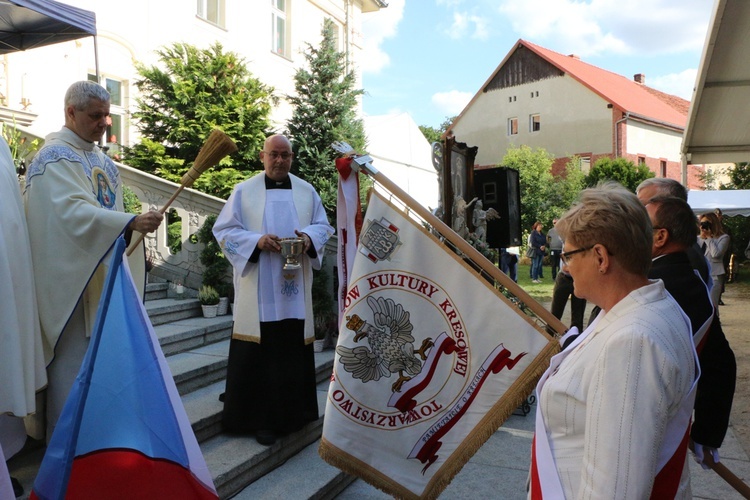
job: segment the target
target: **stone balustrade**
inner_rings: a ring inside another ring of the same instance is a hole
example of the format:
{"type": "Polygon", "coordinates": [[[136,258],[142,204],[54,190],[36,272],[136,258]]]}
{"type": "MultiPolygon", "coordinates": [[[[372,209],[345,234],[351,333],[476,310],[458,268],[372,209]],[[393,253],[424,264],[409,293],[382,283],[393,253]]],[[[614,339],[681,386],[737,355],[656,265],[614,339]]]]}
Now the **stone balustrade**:
{"type": "MultiPolygon", "coordinates": [[[[170,250],[167,234],[167,224],[162,224],[156,232],[147,236],[145,242],[147,259],[151,265],[150,274],[171,282],[179,281],[188,288],[197,289],[201,287],[203,268],[199,258],[203,245],[193,241],[192,235],[196,233],[209,215],[219,213],[225,204],[225,200],[186,187],[170,206],[169,211],[174,210],[182,221],[181,238],[181,250],[174,253],[170,250]]],[[[143,211],[158,210],[168,201],[179,187],[177,183],[171,182],[120,163],[117,163],[123,184],[131,189],[140,200],[143,211]]],[[[329,289],[334,300],[337,294],[335,290],[335,270],[337,239],[334,235],[325,246],[324,265],[327,269],[329,278],[329,289]]],[[[231,279],[231,267],[228,271],[228,278],[231,279]]]]}
{"type": "MultiPolygon", "coordinates": [[[[167,232],[167,224],[162,224],[156,232],[149,235],[145,238],[146,255],[151,267],[151,275],[173,282],[180,281],[184,286],[195,289],[200,288],[203,270],[199,257],[203,245],[193,241],[192,235],[196,233],[209,215],[219,213],[225,204],[224,200],[186,187],[169,207],[169,211],[175,211],[182,221],[181,249],[173,254],[169,247],[167,232]]],[[[143,211],[158,210],[167,202],[178,188],[179,184],[165,180],[123,164],[118,164],[123,184],[131,189],[141,202],[143,211]]]]}

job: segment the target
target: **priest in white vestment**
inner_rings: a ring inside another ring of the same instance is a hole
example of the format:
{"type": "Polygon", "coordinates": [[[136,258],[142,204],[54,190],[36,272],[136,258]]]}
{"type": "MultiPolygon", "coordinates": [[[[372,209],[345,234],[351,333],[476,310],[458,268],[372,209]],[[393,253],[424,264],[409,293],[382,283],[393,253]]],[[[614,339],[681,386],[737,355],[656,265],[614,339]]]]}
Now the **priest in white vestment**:
{"type": "MultiPolygon", "coordinates": [[[[129,238],[132,231],[147,233],[156,230],[163,218],[162,214],[152,211],[136,216],[124,212],[121,180],[116,165],[96,144],[106,131],[110,106],[109,92],[98,84],[87,80],[70,85],[64,100],[65,126],[59,131],[48,135],[42,149],[37,153],[28,169],[25,200],[38,304],[46,358],[48,364],[47,417],[47,439],[50,438],[84,357],[94,322],[106,272],[107,255],[120,233],[129,238]],[[101,196],[102,184],[106,184],[107,196],[101,196]]],[[[140,276],[141,285],[145,285],[145,259],[142,249],[133,253],[130,261],[134,276],[140,276]]]]}
{"type": "Polygon", "coordinates": [[[215,223],[213,232],[234,269],[235,300],[233,333],[230,347],[222,426],[227,432],[242,433],[254,432],[259,444],[272,445],[278,436],[297,430],[318,417],[313,347],[314,333],[311,290],[313,268],[319,269],[322,263],[323,247],[334,231],[328,222],[320,197],[310,184],[289,173],[293,157],[291,145],[286,137],[274,134],[266,140],[260,156],[265,172],[237,185],[215,223]],[[285,260],[280,253],[280,238],[303,237],[304,247],[300,269],[283,270],[285,260]]]}

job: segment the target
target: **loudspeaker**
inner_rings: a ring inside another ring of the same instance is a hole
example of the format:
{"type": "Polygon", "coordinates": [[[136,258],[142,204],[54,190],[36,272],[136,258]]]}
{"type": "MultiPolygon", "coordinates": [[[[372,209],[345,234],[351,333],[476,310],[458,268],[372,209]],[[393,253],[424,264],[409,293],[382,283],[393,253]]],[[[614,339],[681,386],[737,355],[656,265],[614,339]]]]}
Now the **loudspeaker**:
{"type": "Polygon", "coordinates": [[[518,170],[501,167],[474,171],[474,185],[476,196],[482,200],[484,209],[494,208],[500,215],[499,219],[489,220],[487,224],[487,244],[492,248],[505,248],[521,245],[520,191],[518,170]]]}

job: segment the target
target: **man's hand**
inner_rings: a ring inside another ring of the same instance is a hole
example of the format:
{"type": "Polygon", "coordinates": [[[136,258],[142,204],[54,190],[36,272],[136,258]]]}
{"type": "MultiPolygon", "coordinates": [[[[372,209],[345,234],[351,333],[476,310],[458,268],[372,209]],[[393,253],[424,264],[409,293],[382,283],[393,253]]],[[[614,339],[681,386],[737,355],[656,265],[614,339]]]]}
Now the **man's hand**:
{"type": "Polygon", "coordinates": [[[157,211],[149,211],[135,217],[128,226],[129,229],[146,234],[155,231],[159,226],[164,218],[163,214],[157,211]]]}
{"type": "Polygon", "coordinates": [[[279,244],[280,239],[278,236],[271,234],[265,234],[258,240],[257,246],[261,251],[265,251],[277,253],[280,253],[281,249],[280,242],[279,244]]]}
{"type": "Polygon", "coordinates": [[[296,235],[304,240],[304,248],[303,253],[307,253],[311,246],[312,242],[311,243],[311,238],[305,233],[295,230],[296,235]]]}
{"type": "Polygon", "coordinates": [[[694,452],[696,462],[700,464],[703,469],[708,470],[713,464],[721,462],[720,461],[719,449],[702,445],[696,442],[692,442],[691,448],[694,452]]]}

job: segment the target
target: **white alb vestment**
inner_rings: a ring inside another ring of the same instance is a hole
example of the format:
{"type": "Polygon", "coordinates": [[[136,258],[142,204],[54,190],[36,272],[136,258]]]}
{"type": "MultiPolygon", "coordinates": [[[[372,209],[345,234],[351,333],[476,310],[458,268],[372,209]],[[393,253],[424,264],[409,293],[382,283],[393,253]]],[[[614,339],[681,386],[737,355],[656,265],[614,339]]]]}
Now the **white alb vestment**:
{"type": "MultiPolygon", "coordinates": [[[[48,435],[54,425],[82,361],[94,322],[106,272],[107,255],[116,239],[126,228],[135,216],[123,212],[122,186],[117,167],[96,145],[81,138],[70,129],[63,127],[60,131],[47,135],[43,148],[37,153],[28,169],[25,195],[26,209],[40,319],[48,368],[49,382],[47,406],[48,435]]],[[[129,260],[138,284],[145,284],[144,252],[135,251],[129,260]]]]}
{"type": "MultiPolygon", "coordinates": [[[[699,374],[689,321],[659,280],[632,292],[604,314],[600,314],[595,323],[564,351],[552,359],[550,368],[540,381],[538,410],[543,418],[537,420],[536,440],[547,438],[554,464],[537,461],[541,480],[555,473],[548,468],[555,467],[565,498],[648,498],[654,485],[654,478],[685,436],[694,402],[696,382],[699,374]]],[[[678,465],[683,470],[677,497],[689,497],[689,477],[685,460],[678,465]]],[[[543,489],[545,498],[551,495],[543,489]]]]}
{"type": "Polygon", "coordinates": [[[0,303],[0,316],[2,323],[0,330],[0,417],[0,445],[6,458],[10,458],[22,448],[26,440],[26,432],[22,418],[36,411],[35,393],[47,384],[47,379],[43,353],[28,234],[20,188],[11,154],[6,141],[0,138],[0,202],[2,217],[0,221],[0,279],[7,291],[0,303]]]}
{"type": "Polygon", "coordinates": [[[333,229],[328,223],[320,197],[309,183],[290,175],[292,189],[266,189],[266,175],[260,174],[237,185],[214,224],[213,232],[234,269],[235,306],[233,338],[247,341],[260,342],[260,322],[278,321],[284,319],[305,319],[305,342],[312,342],[314,335],[311,289],[313,268],[319,269],[322,263],[323,247],[333,233],[333,229]],[[257,263],[250,260],[263,234],[274,234],[280,238],[296,237],[295,229],[308,235],[317,254],[316,259],[300,256],[301,269],[288,271],[283,270],[284,259],[279,253],[261,252],[257,263]]]}
{"type": "Polygon", "coordinates": [[[0,415],[7,413],[21,417],[35,412],[35,392],[46,386],[46,374],[44,362],[27,227],[19,185],[10,151],[5,141],[0,138],[0,205],[2,209],[2,218],[0,222],[0,276],[7,292],[0,304],[0,317],[3,325],[0,329],[0,381],[0,415]]]}

